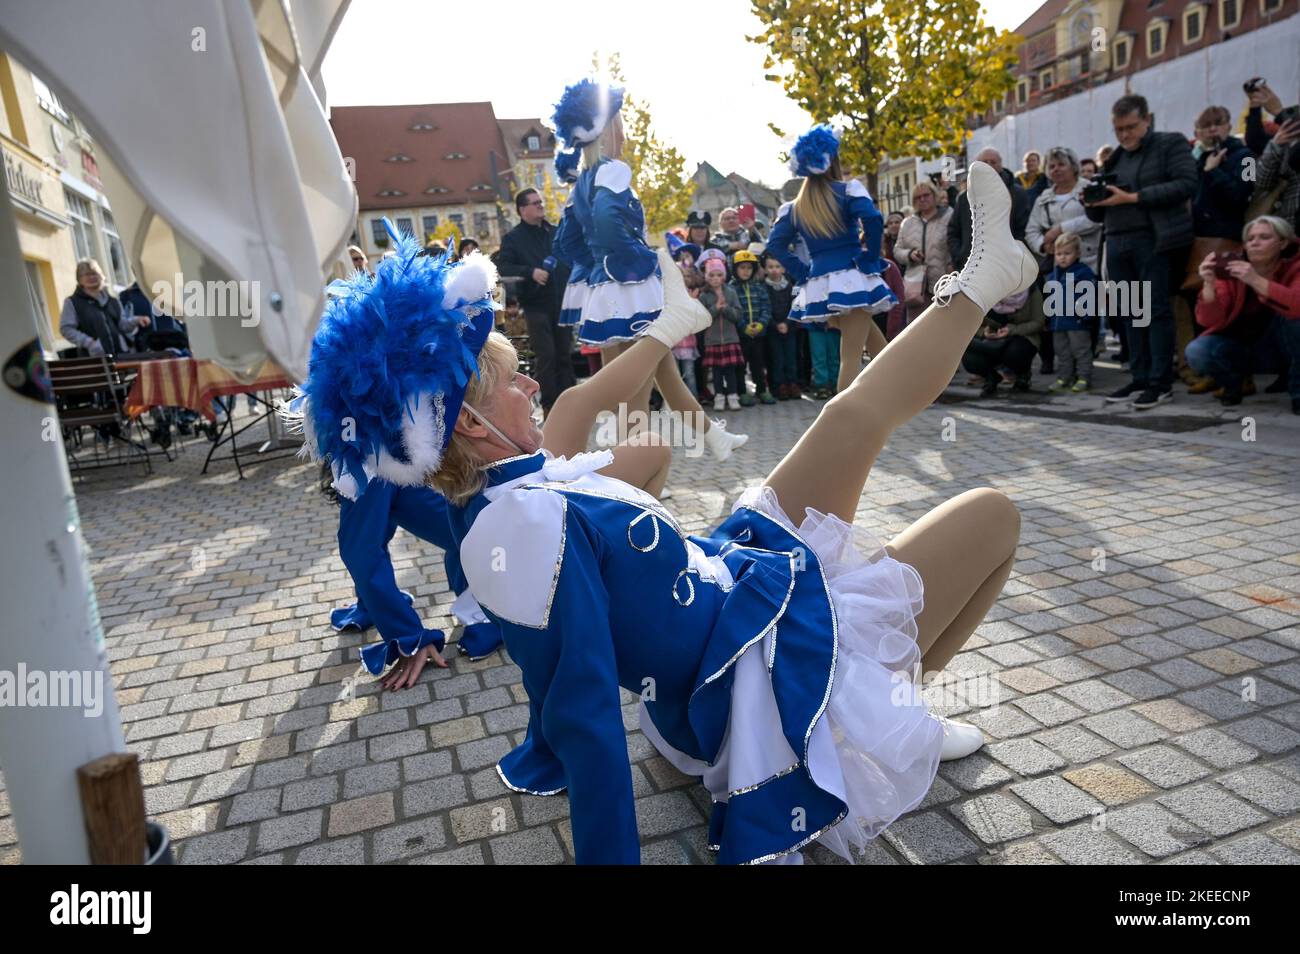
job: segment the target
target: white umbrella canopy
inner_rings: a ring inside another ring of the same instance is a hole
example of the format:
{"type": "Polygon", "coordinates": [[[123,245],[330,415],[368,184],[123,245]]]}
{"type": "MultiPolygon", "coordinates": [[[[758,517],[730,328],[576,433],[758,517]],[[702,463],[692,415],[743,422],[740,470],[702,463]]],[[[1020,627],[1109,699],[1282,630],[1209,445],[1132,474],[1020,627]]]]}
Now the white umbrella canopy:
{"type": "Polygon", "coordinates": [[[299,380],[305,377],[311,339],[324,302],[323,288],[356,223],[356,193],[326,117],[319,67],[349,0],[188,0],[184,4],[139,0],[43,0],[8,5],[0,24],[0,44],[52,86],[95,138],[101,175],[135,274],[146,293],[187,322],[195,355],[216,360],[241,376],[253,376],[268,356],[299,380]]]}

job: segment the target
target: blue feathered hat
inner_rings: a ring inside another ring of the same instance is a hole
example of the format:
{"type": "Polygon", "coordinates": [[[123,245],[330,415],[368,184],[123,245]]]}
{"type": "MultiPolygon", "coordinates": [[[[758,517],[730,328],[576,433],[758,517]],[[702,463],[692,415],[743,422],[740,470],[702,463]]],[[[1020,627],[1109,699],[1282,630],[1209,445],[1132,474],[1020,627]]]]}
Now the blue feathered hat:
{"type": "Polygon", "coordinates": [[[827,173],[838,153],[840,141],[840,133],[828,124],[819,124],[814,126],[798,138],[790,154],[789,168],[793,176],[806,176],[827,173]]]}
{"type": "Polygon", "coordinates": [[[331,283],[329,300],[314,337],[307,378],[294,399],[281,409],[282,416],[305,435],[303,455],[330,463],[337,492],[349,499],[356,500],[376,476],[399,486],[421,485],[440,466],[471,377],[478,372],[478,356],[494,324],[494,305],[490,297],[498,279],[495,265],[479,252],[451,265],[450,254],[426,257],[413,237],[399,233],[384,219],[397,254],[381,259],[373,279],[360,273],[348,281],[331,283]]]}
{"type": "Polygon", "coordinates": [[[623,104],[624,90],[589,77],[568,86],[554,108],[551,124],[557,137],[567,151],[558,153],[555,161],[556,171],[562,182],[576,181],[579,156],[582,146],[596,141],[623,104]]]}
{"type": "Polygon", "coordinates": [[[686,242],[672,232],[665,232],[664,234],[667,250],[671,258],[675,260],[680,253],[688,253],[692,256],[692,260],[696,261],[700,258],[701,252],[700,246],[694,243],[686,242]]]}

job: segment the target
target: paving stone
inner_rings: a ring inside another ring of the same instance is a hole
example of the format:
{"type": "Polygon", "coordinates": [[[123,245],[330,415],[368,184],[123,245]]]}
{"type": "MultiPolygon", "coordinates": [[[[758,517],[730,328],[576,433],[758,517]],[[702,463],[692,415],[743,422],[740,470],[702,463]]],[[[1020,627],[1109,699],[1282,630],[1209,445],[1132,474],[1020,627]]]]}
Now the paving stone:
{"type": "Polygon", "coordinates": [[[971,854],[979,850],[978,845],[966,836],[952,822],[935,812],[906,815],[884,831],[884,838],[909,861],[915,864],[943,864],[971,854]]]}
{"type": "Polygon", "coordinates": [[[339,786],[338,780],[334,775],[320,778],[313,778],[284,785],[281,806],[283,811],[289,812],[318,807],[332,803],[338,798],[339,786]]]}
{"type": "Polygon", "coordinates": [[[1063,777],[1072,784],[1094,796],[1106,805],[1122,804],[1149,795],[1157,789],[1137,776],[1119,767],[1099,763],[1063,772],[1063,777]]]}
{"type": "Polygon", "coordinates": [[[365,863],[365,847],[363,837],[357,836],[311,845],[302,849],[295,858],[294,863],[300,865],[360,865],[365,863]]]}
{"type": "Polygon", "coordinates": [[[939,764],[939,774],[963,791],[974,792],[995,786],[1011,780],[1013,776],[1000,765],[981,753],[977,752],[962,759],[939,764]]]}
{"type": "Polygon", "coordinates": [[[1063,778],[1053,776],[1012,785],[1011,791],[1055,823],[1065,824],[1103,811],[1103,805],[1086,792],[1072,785],[1063,778]]]}
{"type": "Polygon", "coordinates": [[[1223,776],[1216,780],[1218,784],[1256,805],[1274,814],[1281,815],[1291,815],[1300,811],[1300,786],[1260,766],[1241,769],[1223,776]]]}
{"type": "Polygon", "coordinates": [[[1226,733],[1258,750],[1276,755],[1293,750],[1300,744],[1300,734],[1267,719],[1256,717],[1229,724],[1223,727],[1226,733]]]}
{"type": "Polygon", "coordinates": [[[1262,835],[1255,833],[1211,848],[1208,852],[1223,864],[1242,865],[1294,865],[1300,862],[1300,853],[1262,835]]]}
{"type": "Polygon", "coordinates": [[[465,778],[460,775],[451,775],[403,786],[400,790],[404,817],[411,817],[445,810],[450,807],[462,805],[470,801],[465,778]]]}
{"type": "Polygon", "coordinates": [[[246,856],[250,842],[251,829],[245,828],[232,828],[184,840],[177,848],[180,862],[186,865],[205,865],[234,864],[240,861],[246,856]]]}
{"type": "Polygon", "coordinates": [[[500,864],[554,865],[563,863],[565,859],[564,851],[554,833],[546,828],[533,828],[492,839],[488,844],[494,862],[500,864]]]}
{"type": "Polygon", "coordinates": [[[1146,854],[1156,858],[1163,858],[1209,842],[1211,838],[1202,830],[1153,803],[1142,803],[1106,812],[1102,820],[1105,828],[1121,837],[1146,854]]]}
{"type": "Polygon", "coordinates": [[[373,859],[376,864],[383,864],[423,854],[428,851],[443,849],[447,843],[443,820],[439,817],[433,817],[388,827],[376,832],[373,837],[373,859]]]}
{"type": "Polygon", "coordinates": [[[1039,839],[1043,846],[1069,864],[1139,864],[1144,859],[1121,845],[1104,832],[1094,830],[1090,825],[1077,825],[1069,828],[1045,834],[1039,839]]]}
{"type": "Polygon", "coordinates": [[[1063,767],[1068,763],[1042,744],[1031,739],[1018,739],[994,744],[988,746],[989,754],[1016,773],[1028,776],[1037,775],[1063,767]]]}
{"type": "Polygon", "coordinates": [[[990,794],[970,799],[952,806],[949,810],[985,844],[994,844],[1030,835],[1033,831],[1032,816],[1017,802],[1001,794],[990,794]]]}
{"type": "Polygon", "coordinates": [[[315,841],[320,837],[324,814],[320,809],[264,820],[258,828],[257,845],[258,852],[274,851],[315,841]]]}
{"type": "Polygon", "coordinates": [[[1213,728],[1207,728],[1172,739],[1173,744],[1177,745],[1193,755],[1219,769],[1229,768],[1249,762],[1258,757],[1258,751],[1213,728]]]}
{"type": "Polygon", "coordinates": [[[1222,837],[1267,821],[1269,817],[1238,798],[1211,784],[1203,784],[1161,796],[1157,801],[1171,811],[1216,836],[1222,837]]]}
{"type": "Polygon", "coordinates": [[[1080,723],[1083,727],[1120,747],[1130,748],[1151,743],[1167,737],[1169,731],[1129,710],[1115,710],[1083,719],[1080,723]]]}
{"type": "Polygon", "coordinates": [[[384,792],[333,804],[330,810],[328,834],[331,837],[340,837],[373,828],[381,827],[395,822],[394,796],[392,792],[384,792]]]}
{"type": "Polygon", "coordinates": [[[1116,759],[1120,763],[1161,788],[1172,789],[1201,779],[1211,774],[1211,770],[1170,745],[1161,745],[1124,754],[1116,759]]]}

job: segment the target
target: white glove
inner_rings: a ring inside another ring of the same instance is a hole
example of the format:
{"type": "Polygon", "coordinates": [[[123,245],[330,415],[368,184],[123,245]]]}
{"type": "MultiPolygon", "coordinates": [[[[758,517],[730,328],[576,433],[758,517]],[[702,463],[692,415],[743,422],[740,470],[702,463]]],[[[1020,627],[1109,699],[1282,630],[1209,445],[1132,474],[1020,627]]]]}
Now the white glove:
{"type": "Polygon", "coordinates": [[[687,290],[679,267],[671,258],[664,248],[657,249],[664,292],[664,303],[659,317],[642,332],[671,348],[683,339],[707,328],[713,323],[708,311],[698,300],[691,297],[687,290]]]}

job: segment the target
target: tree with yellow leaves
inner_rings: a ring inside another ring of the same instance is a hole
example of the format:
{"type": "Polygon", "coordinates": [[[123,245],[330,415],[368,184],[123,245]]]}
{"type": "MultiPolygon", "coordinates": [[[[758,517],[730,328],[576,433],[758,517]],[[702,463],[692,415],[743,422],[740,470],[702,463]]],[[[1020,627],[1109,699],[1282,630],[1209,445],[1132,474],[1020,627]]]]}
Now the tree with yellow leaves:
{"type": "MultiPolygon", "coordinates": [[[[694,187],[686,171],[686,161],[677,149],[661,141],[655,134],[650,111],[635,96],[625,93],[622,109],[625,138],[622,159],[631,169],[633,189],[644,208],[648,236],[653,244],[658,244],[657,237],[667,230],[683,223],[692,203],[694,187]]],[[[618,53],[610,55],[602,72],[598,54],[593,54],[593,67],[616,85],[624,85],[618,53]]]]}
{"type": "MultiPolygon", "coordinates": [[[[883,157],[915,155],[926,159],[958,154],[964,146],[966,117],[1005,96],[1014,85],[1015,48],[1023,38],[985,26],[979,0],[883,0],[871,4],[846,0],[752,0],[752,8],[766,29],[749,40],[767,47],[766,70],[781,66],[781,72],[766,75],[818,121],[843,124],[840,157],[846,173],[865,175],[874,193],[876,168],[883,157]]],[[[786,133],[768,124],[779,137],[786,133]]]]}

